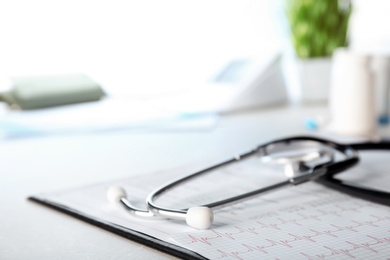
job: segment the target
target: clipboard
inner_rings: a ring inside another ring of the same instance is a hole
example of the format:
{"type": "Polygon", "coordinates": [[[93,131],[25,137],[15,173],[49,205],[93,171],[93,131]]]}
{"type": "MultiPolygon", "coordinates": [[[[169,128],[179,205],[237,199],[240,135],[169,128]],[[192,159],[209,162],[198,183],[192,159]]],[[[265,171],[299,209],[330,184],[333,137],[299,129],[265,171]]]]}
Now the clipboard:
{"type": "MultiPolygon", "coordinates": [[[[247,202],[221,209],[215,212],[216,219],[210,230],[195,230],[182,223],[166,220],[151,220],[141,219],[130,215],[121,208],[112,208],[105,199],[104,192],[109,186],[121,184],[132,190],[142,202],[150,189],[154,190],[156,183],[164,183],[179,175],[192,172],[195,167],[160,172],[144,175],[57,192],[31,196],[29,200],[57,210],[123,237],[183,259],[212,259],[223,257],[234,259],[234,257],[259,259],[263,257],[292,258],[301,256],[314,257],[318,255],[341,255],[347,253],[356,256],[363,254],[368,257],[390,256],[388,228],[390,224],[390,208],[382,205],[344,194],[316,183],[310,183],[259,197],[247,202]],[[263,210],[259,211],[259,204],[263,210]]],[[[359,178],[359,172],[365,172],[364,165],[379,167],[382,171],[375,180],[383,185],[390,182],[384,180],[389,176],[382,169],[389,169],[382,164],[372,163],[388,157],[387,153],[375,153],[362,164],[362,168],[353,169],[350,173],[353,178],[359,178]]]]}
{"type": "Polygon", "coordinates": [[[106,221],[102,220],[65,206],[57,204],[38,196],[32,196],[27,199],[29,200],[42,205],[56,210],[103,229],[125,238],[139,243],[156,249],[160,251],[174,256],[183,259],[189,259],[202,260],[207,259],[196,253],[192,251],[187,249],[167,242],[146,234],[122,227],[106,221]]]}

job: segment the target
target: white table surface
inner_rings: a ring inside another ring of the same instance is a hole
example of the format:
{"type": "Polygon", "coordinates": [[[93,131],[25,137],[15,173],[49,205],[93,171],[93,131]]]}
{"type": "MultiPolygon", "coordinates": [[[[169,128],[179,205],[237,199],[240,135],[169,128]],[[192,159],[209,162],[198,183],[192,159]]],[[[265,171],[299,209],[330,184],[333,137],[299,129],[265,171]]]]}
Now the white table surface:
{"type": "Polygon", "coordinates": [[[163,132],[147,131],[119,131],[100,134],[42,137],[7,140],[0,140],[0,186],[1,190],[0,203],[0,259],[169,259],[173,257],[131,241],[64,214],[29,201],[27,197],[36,193],[55,191],[116,179],[125,178],[135,174],[140,174],[163,169],[167,169],[203,161],[213,158],[226,159],[239,152],[243,152],[263,142],[279,137],[308,133],[304,126],[304,119],[310,116],[323,114],[327,111],[322,107],[277,107],[222,116],[215,128],[201,131],[167,131],[163,132]]]}

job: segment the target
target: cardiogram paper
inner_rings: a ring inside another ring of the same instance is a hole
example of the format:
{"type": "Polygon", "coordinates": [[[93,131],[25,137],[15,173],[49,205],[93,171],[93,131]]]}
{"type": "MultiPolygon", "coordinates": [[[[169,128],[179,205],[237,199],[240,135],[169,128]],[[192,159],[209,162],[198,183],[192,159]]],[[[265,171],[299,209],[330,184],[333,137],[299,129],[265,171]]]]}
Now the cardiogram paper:
{"type": "MultiPolygon", "coordinates": [[[[201,231],[192,229],[180,221],[150,220],[134,217],[121,208],[109,204],[105,198],[105,192],[110,185],[123,185],[132,199],[141,205],[148,193],[166,181],[183,173],[189,173],[191,168],[153,174],[153,178],[147,175],[85,187],[73,190],[42,195],[45,199],[112,223],[147,234],[168,242],[192,250],[209,259],[390,259],[390,208],[377,204],[352,197],[324,187],[314,182],[276,192],[242,203],[215,211],[215,222],[211,229],[201,231]]],[[[375,182],[383,188],[388,188],[389,179],[386,174],[390,165],[386,160],[388,153],[377,153],[373,156],[366,156],[364,162],[357,168],[348,172],[352,179],[373,184],[375,182]],[[374,173],[375,178],[366,175],[367,171],[374,173]]],[[[182,200],[184,196],[189,198],[194,189],[190,187],[181,189],[182,194],[170,195],[168,199],[173,201],[182,200]]],[[[217,188],[217,182],[211,182],[207,184],[217,188]]],[[[248,164],[248,173],[254,165],[248,164]]],[[[254,167],[253,172],[259,172],[254,167]]]]}

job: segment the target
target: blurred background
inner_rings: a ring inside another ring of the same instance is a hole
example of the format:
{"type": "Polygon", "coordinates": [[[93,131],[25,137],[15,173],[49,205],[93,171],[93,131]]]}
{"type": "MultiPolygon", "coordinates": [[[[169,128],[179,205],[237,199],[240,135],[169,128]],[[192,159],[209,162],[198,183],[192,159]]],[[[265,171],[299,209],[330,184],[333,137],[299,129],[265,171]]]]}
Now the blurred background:
{"type": "Polygon", "coordinates": [[[5,76],[77,72],[84,72],[102,83],[108,92],[117,95],[132,94],[157,94],[188,87],[191,83],[206,81],[233,57],[258,53],[281,44],[278,38],[272,1],[193,1],[185,2],[176,0],[160,1],[153,0],[141,1],[116,0],[112,1],[52,1],[44,0],[34,1],[18,0],[16,1],[1,1],[0,15],[1,49],[0,73],[5,76]]]}
{"type": "MultiPolygon", "coordinates": [[[[230,107],[240,95],[240,107],[247,102],[247,107],[278,104],[327,103],[329,98],[331,59],[334,50],[339,47],[345,47],[366,55],[387,55],[390,48],[390,33],[386,28],[390,4],[384,0],[363,1],[359,0],[320,1],[304,0],[239,0],[192,1],[166,0],[128,1],[122,0],[104,1],[76,0],[63,1],[35,0],[0,1],[0,34],[2,39],[0,47],[0,73],[3,93],[12,89],[13,79],[20,77],[77,74],[86,75],[100,87],[107,96],[130,100],[122,103],[146,102],[145,99],[163,97],[168,99],[159,100],[153,99],[152,104],[164,104],[184,112],[222,112],[228,110],[225,101],[223,108],[209,105],[216,102],[217,97],[228,99],[230,107]],[[257,103],[241,97],[243,90],[254,84],[244,83],[245,79],[254,75],[265,76],[265,71],[276,59],[284,72],[277,77],[282,78],[287,95],[280,88],[271,89],[276,80],[265,83],[257,77],[258,91],[251,90],[247,93],[265,93],[266,100],[257,103]],[[216,83],[228,83],[241,91],[227,94],[220,88],[215,87],[216,83]],[[244,73],[248,66],[248,57],[258,62],[251,75],[244,73]],[[180,108],[184,104],[188,104],[191,100],[196,107],[180,108]],[[266,84],[272,87],[264,92],[260,86],[266,84]],[[315,88],[319,81],[327,86],[315,88]],[[329,61],[317,61],[324,57],[329,61]],[[316,60],[312,64],[306,60],[316,60]]],[[[24,81],[9,99],[20,109],[20,102],[31,97],[37,78],[31,77],[24,81]]],[[[36,94],[47,99],[53,97],[46,95],[49,87],[36,94]]],[[[53,95],[66,97],[65,91],[53,95]]],[[[3,115],[9,113],[7,105],[3,110],[3,115]]],[[[15,119],[9,118],[6,125],[11,121],[15,127],[15,119]]],[[[83,100],[73,100],[68,103],[79,103],[83,100]]]]}
{"type": "MultiPolygon", "coordinates": [[[[137,0],[0,0],[0,190],[7,195],[1,196],[0,253],[2,259],[122,259],[127,256],[132,259],[164,259],[164,255],[120,238],[26,201],[29,196],[43,192],[61,196],[57,191],[99,183],[107,183],[148,173],[186,174],[228,159],[234,154],[249,151],[256,145],[292,135],[321,134],[323,130],[332,132],[326,138],[336,139],[336,135],[373,138],[378,136],[377,129],[385,125],[388,137],[390,49],[390,0],[378,0],[137,0]]],[[[105,195],[102,191],[100,197],[90,198],[94,205],[104,201],[100,208],[106,209],[105,195]]],[[[146,186],[151,186],[165,178],[164,174],[146,186]]],[[[377,177],[376,170],[381,164],[369,171],[377,177]]],[[[80,201],[77,196],[68,201],[80,201]]],[[[140,185],[139,190],[148,191],[140,185]]]]}

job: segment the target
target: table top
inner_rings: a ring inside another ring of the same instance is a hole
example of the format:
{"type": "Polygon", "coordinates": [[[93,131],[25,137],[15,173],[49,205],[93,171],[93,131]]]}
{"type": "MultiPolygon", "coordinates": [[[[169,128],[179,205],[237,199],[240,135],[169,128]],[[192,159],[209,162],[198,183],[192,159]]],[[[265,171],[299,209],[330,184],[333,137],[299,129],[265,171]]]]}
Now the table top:
{"type": "Polygon", "coordinates": [[[246,151],[266,141],[285,136],[310,133],[304,127],[304,118],[325,114],[326,110],[323,106],[315,107],[298,107],[286,106],[254,110],[222,116],[214,128],[200,130],[138,131],[116,131],[86,135],[78,135],[54,136],[0,140],[0,187],[2,191],[0,213],[0,258],[5,259],[129,259],[172,259],[173,257],[93,226],[79,220],[27,200],[28,196],[44,192],[63,190],[90,184],[124,178],[137,174],[143,174],[158,170],[173,168],[212,159],[226,159],[237,153],[246,151]]]}

